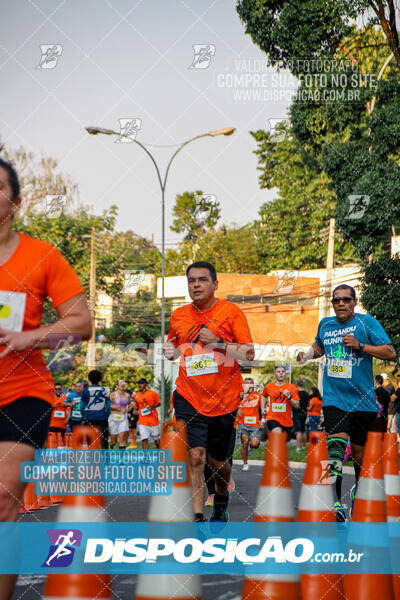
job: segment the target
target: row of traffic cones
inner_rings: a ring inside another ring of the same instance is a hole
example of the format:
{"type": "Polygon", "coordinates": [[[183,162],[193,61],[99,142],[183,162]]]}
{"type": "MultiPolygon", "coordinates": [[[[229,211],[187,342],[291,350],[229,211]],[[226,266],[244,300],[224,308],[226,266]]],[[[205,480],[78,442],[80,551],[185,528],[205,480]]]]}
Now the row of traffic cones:
{"type": "MultiPolygon", "coordinates": [[[[346,575],[306,574],[253,575],[244,579],[242,600],[360,600],[375,600],[377,596],[385,600],[400,600],[400,576],[361,574],[346,575]]],[[[400,484],[396,434],[386,434],[383,443],[381,433],[369,433],[353,514],[353,521],[370,522],[400,521],[400,484]]],[[[291,488],[286,439],[285,434],[273,433],[269,438],[263,475],[257,501],[255,522],[294,522],[296,518],[291,488]]],[[[327,442],[325,432],[311,432],[304,479],[300,495],[297,522],[335,522],[332,491],[328,471],[321,466],[328,465],[327,442]]],[[[138,577],[135,600],[162,600],[168,598],[179,600],[201,600],[200,576],[196,575],[151,575],[143,574],[138,577]]],[[[50,600],[65,598],[111,598],[110,575],[49,575],[46,584],[44,598],[50,600]]],[[[190,522],[193,518],[189,468],[187,482],[174,482],[171,497],[151,497],[148,521],[167,522],[190,522]]],[[[104,521],[104,500],[101,496],[66,497],[60,510],[59,520],[72,522],[87,521],[104,521]]],[[[185,461],[188,468],[186,432],[184,425],[178,421],[175,430],[165,424],[160,447],[172,450],[173,461],[185,461]]],[[[80,438],[74,441],[74,447],[82,447],[86,436],[89,440],[88,448],[99,448],[97,432],[88,427],[78,428],[80,438]]]]}
{"type": "MultiPolygon", "coordinates": [[[[360,573],[341,576],[321,574],[285,575],[255,575],[244,580],[242,600],[311,600],[377,600],[400,600],[400,575],[360,573]]],[[[381,433],[369,433],[352,516],[353,522],[373,522],[400,521],[400,483],[396,434],[386,433],[383,443],[381,433]]],[[[284,434],[270,434],[267,448],[265,466],[256,508],[255,521],[294,521],[294,511],[291,496],[286,440],[284,434]]],[[[326,434],[321,432],[312,432],[310,436],[304,480],[300,495],[297,521],[315,523],[334,522],[333,497],[329,477],[325,476],[321,465],[328,465],[328,458],[326,434]]]]}
{"type": "MultiPolygon", "coordinates": [[[[23,514],[27,512],[31,512],[37,510],[46,509],[54,505],[56,505],[62,502],[62,497],[56,496],[37,496],[35,492],[34,483],[32,482],[26,486],[23,499],[19,508],[19,514],[23,514]]],[[[46,449],[62,449],[72,447],[72,433],[64,433],[64,442],[60,432],[49,432],[46,444],[46,449]]]]}

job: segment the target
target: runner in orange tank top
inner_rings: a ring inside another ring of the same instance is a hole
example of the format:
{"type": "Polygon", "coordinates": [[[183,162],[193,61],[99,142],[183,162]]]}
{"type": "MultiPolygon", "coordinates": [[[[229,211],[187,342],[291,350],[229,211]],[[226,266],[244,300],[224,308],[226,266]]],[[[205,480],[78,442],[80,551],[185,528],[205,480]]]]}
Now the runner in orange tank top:
{"type": "Polygon", "coordinates": [[[185,421],[187,429],[192,477],[193,504],[196,521],[204,520],[203,510],[204,500],[204,465],[207,453],[209,462],[216,473],[216,493],[211,521],[224,521],[228,519],[227,508],[229,500],[228,486],[231,468],[228,459],[234,422],[242,391],[243,381],[237,359],[254,360],[254,350],[249,329],[245,315],[235,304],[215,297],[218,282],[214,266],[207,262],[196,262],[188,267],[187,272],[189,294],[194,303],[176,309],[171,317],[168,339],[164,347],[164,354],[168,360],[181,359],[174,395],[175,418],[185,421]]]}
{"type": "MultiPolygon", "coordinates": [[[[42,448],[46,440],[54,399],[54,385],[51,374],[44,361],[41,350],[73,344],[90,338],[91,332],[91,319],[83,289],[75,272],[56,248],[50,244],[11,229],[13,216],[21,204],[18,176],[12,165],[0,158],[0,521],[16,521],[20,504],[26,485],[20,478],[20,464],[25,461],[33,461],[35,448],[42,448]],[[43,303],[49,297],[60,319],[49,326],[41,326],[43,303]]],[[[11,598],[16,575],[0,575],[0,599],[11,598]]]]}

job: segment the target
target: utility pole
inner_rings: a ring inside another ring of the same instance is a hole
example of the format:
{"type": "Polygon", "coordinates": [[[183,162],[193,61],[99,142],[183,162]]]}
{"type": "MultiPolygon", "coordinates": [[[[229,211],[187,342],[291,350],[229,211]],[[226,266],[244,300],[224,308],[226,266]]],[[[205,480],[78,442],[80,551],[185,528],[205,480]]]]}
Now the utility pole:
{"type": "Polygon", "coordinates": [[[96,346],[96,314],[95,316],[96,308],[96,235],[95,228],[92,226],[91,237],[91,249],[90,272],[90,297],[89,302],[93,323],[92,335],[88,343],[88,366],[89,370],[94,369],[96,365],[95,344],[96,346]]]}
{"type": "MultiPolygon", "coordinates": [[[[326,278],[324,283],[323,306],[323,317],[328,317],[330,313],[330,306],[332,291],[332,284],[334,261],[334,248],[335,226],[335,218],[330,218],[329,225],[329,231],[326,266],[326,278]]],[[[319,364],[318,379],[318,388],[322,394],[323,382],[323,370],[319,364]]]]}

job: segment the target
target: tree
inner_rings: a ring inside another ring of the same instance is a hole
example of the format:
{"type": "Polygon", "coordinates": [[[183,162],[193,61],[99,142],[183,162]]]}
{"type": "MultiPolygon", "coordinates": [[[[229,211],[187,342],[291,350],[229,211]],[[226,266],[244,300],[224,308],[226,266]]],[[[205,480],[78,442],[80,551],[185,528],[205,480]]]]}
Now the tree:
{"type": "MultiPolygon", "coordinates": [[[[326,263],[329,223],[329,218],[335,215],[336,197],[330,186],[330,181],[326,174],[316,162],[305,161],[300,147],[290,128],[290,123],[279,125],[279,136],[272,137],[270,133],[260,130],[251,134],[258,143],[257,155],[261,174],[259,179],[261,188],[279,189],[279,197],[262,205],[259,211],[260,221],[256,222],[257,249],[260,259],[262,271],[266,273],[274,269],[290,268],[301,269],[323,268],[326,263]]],[[[336,263],[348,262],[354,253],[350,244],[339,238],[335,248],[336,263]]]]}
{"type": "Polygon", "coordinates": [[[366,28],[370,29],[374,26],[380,27],[386,39],[386,44],[394,54],[397,65],[400,67],[400,48],[396,21],[394,0],[301,0],[293,2],[287,2],[283,0],[240,0],[237,5],[237,11],[245,26],[245,30],[256,44],[267,54],[271,65],[287,66],[295,75],[301,73],[305,62],[311,59],[332,58],[352,32],[356,19],[366,21],[366,28]]]}
{"type": "Polygon", "coordinates": [[[166,269],[167,275],[181,275],[185,274],[187,266],[192,262],[199,260],[205,260],[211,262],[216,268],[217,272],[230,273],[253,273],[258,271],[261,266],[257,250],[256,229],[252,223],[244,226],[232,225],[223,225],[214,231],[209,232],[201,237],[195,242],[185,241],[181,243],[178,250],[167,250],[166,257],[166,269]]]}
{"type": "MultiPolygon", "coordinates": [[[[380,257],[390,234],[390,228],[397,224],[400,218],[399,197],[399,172],[400,144],[399,134],[400,50],[393,1],[354,0],[346,1],[307,0],[291,3],[274,0],[244,0],[238,4],[238,11],[254,41],[267,53],[271,63],[289,68],[299,79],[300,87],[291,108],[292,131],[301,148],[304,162],[324,171],[337,198],[336,216],[338,225],[344,238],[352,243],[364,264],[364,289],[362,298],[371,314],[381,317],[383,326],[394,333],[397,322],[398,307],[396,294],[383,293],[377,274],[382,274],[383,265],[392,275],[392,284],[396,285],[398,258],[380,257]],[[367,19],[367,25],[357,32],[351,21],[362,16],[367,19]],[[328,58],[328,72],[321,72],[318,61],[324,66],[324,58],[328,58]],[[354,76],[358,94],[350,94],[354,76]],[[365,78],[367,74],[375,76],[372,83],[365,78]],[[344,57],[348,57],[344,65],[338,61],[344,57]],[[310,77],[306,76],[305,69],[310,69],[310,77]],[[382,297],[387,304],[382,310],[382,297]],[[390,62],[392,52],[395,60],[390,62]]],[[[399,348],[396,337],[393,342],[399,348]]]]}
{"type": "Polygon", "coordinates": [[[175,219],[170,227],[172,231],[185,234],[184,241],[196,241],[201,236],[212,230],[216,225],[220,217],[220,203],[211,195],[204,195],[202,191],[188,192],[177,195],[175,204],[172,210],[175,219]]]}
{"type": "MultiPolygon", "coordinates": [[[[105,330],[105,334],[108,340],[117,343],[121,343],[130,344],[143,342],[150,345],[161,333],[161,308],[159,302],[156,301],[151,293],[147,291],[139,291],[135,297],[125,294],[120,298],[113,311],[112,327],[105,330]]],[[[167,307],[166,319],[169,319],[169,312],[167,307]]]]}
{"type": "Polygon", "coordinates": [[[397,352],[397,359],[396,368],[399,364],[400,348],[400,313],[399,309],[400,303],[400,255],[393,258],[383,256],[366,266],[361,298],[362,303],[368,312],[376,318],[382,323],[397,352]]]}
{"type": "Polygon", "coordinates": [[[152,242],[142,237],[130,230],[127,231],[115,233],[112,238],[112,246],[113,250],[118,251],[124,258],[124,265],[127,270],[141,270],[147,273],[161,274],[161,252],[154,246],[152,242]]]}

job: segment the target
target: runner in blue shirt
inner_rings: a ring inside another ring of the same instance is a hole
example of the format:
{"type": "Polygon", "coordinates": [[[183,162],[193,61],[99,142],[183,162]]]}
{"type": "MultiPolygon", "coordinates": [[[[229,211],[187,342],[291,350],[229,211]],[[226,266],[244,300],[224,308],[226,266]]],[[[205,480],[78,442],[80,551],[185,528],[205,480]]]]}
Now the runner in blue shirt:
{"type": "Polygon", "coordinates": [[[81,425],[83,417],[81,408],[81,398],[83,390],[83,385],[81,381],[75,382],[75,390],[68,395],[65,401],[65,406],[71,406],[70,416],[69,420],[69,424],[72,431],[77,425],[81,425]]]}
{"type": "Polygon", "coordinates": [[[332,302],[336,317],[324,317],[319,324],[318,331],[315,342],[307,353],[299,352],[296,360],[303,365],[308,360],[324,357],[323,396],[324,425],[328,435],[329,466],[331,479],[335,484],[336,501],[334,505],[337,521],[345,521],[346,515],[341,502],[342,466],[348,439],[350,438],[356,482],[351,491],[351,498],[353,504],[357,482],[360,474],[364,450],[368,432],[374,430],[376,415],[376,407],[372,366],[374,357],[384,360],[395,360],[396,354],[391,342],[381,324],[370,315],[355,313],[357,302],[356,291],[350,286],[342,283],[333,290],[332,302]]]}

